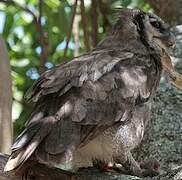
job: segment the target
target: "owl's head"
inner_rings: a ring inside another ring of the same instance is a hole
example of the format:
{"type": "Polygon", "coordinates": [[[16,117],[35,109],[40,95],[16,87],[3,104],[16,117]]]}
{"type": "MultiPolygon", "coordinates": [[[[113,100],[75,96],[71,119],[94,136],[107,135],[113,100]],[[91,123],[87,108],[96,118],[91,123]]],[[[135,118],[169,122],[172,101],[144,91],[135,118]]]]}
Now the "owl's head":
{"type": "Polygon", "coordinates": [[[150,13],[147,13],[140,10],[130,9],[122,9],[118,14],[119,19],[118,20],[116,24],[115,28],[119,28],[124,29],[124,28],[129,32],[134,34],[139,37],[144,44],[151,47],[157,47],[163,49],[165,49],[175,44],[175,38],[173,34],[171,33],[169,25],[165,23],[162,19],[154,14],[150,13]]]}

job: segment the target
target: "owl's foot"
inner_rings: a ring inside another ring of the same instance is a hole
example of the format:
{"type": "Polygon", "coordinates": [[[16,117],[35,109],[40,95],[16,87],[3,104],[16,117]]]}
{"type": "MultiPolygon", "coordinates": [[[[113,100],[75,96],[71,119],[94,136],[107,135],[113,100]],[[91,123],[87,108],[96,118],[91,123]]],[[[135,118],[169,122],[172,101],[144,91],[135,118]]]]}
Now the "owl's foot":
{"type": "Polygon", "coordinates": [[[114,166],[113,165],[103,161],[99,160],[94,160],[93,162],[93,166],[102,172],[116,172],[116,170],[114,166]]]}
{"type": "Polygon", "coordinates": [[[119,162],[117,158],[117,162],[123,165],[119,168],[117,169],[121,169],[121,173],[124,174],[132,175],[140,177],[144,177],[149,176],[151,177],[159,175],[160,169],[160,165],[158,161],[154,159],[149,159],[140,164],[140,165],[136,162],[131,153],[127,153],[127,156],[125,153],[125,158],[124,162],[123,159],[119,162]]]}
{"type": "Polygon", "coordinates": [[[124,154],[120,154],[120,156],[118,156],[114,157],[115,162],[122,165],[120,168],[118,168],[122,174],[132,175],[140,177],[143,177],[142,172],[142,170],[139,165],[135,160],[130,152],[128,152],[124,154]]]}
{"type": "Polygon", "coordinates": [[[151,177],[156,176],[160,174],[160,164],[156,159],[152,158],[150,159],[149,159],[140,164],[140,166],[142,169],[142,173],[144,177],[149,176],[151,177]]]}
{"type": "Polygon", "coordinates": [[[160,174],[160,163],[155,159],[149,159],[143,162],[139,165],[139,163],[137,163],[131,154],[132,153],[128,153],[124,162],[117,164],[118,163],[110,164],[109,163],[99,160],[95,160],[93,161],[93,165],[94,167],[102,172],[106,172],[119,173],[123,174],[132,175],[140,177],[147,177],[147,176],[151,177],[156,176],[160,174]]]}

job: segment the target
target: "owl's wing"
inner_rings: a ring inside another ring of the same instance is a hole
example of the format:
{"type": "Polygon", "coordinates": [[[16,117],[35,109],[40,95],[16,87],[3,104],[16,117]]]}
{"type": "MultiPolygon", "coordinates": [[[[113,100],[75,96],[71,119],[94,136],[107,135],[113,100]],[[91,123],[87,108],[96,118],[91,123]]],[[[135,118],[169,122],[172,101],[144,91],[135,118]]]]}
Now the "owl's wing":
{"type": "Polygon", "coordinates": [[[130,118],[133,109],[136,104],[141,104],[149,99],[153,88],[153,79],[155,72],[154,64],[150,64],[149,57],[144,55],[142,57],[130,52],[124,51],[110,50],[106,51],[100,50],[78,58],[68,63],[59,66],[45,73],[33,86],[29,95],[29,98],[36,102],[35,107],[26,126],[26,128],[18,138],[12,147],[12,154],[5,168],[6,171],[14,169],[21,165],[34,153],[41,162],[53,164],[70,158],[70,152],[74,151],[79,146],[89,142],[92,139],[107,128],[116,123],[124,122],[130,118]]]}

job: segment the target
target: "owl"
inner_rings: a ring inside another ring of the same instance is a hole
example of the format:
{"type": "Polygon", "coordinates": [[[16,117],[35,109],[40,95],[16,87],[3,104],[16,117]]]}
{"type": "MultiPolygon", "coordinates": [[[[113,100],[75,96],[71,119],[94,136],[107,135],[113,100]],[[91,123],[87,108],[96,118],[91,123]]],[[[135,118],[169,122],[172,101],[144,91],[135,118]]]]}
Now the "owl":
{"type": "Polygon", "coordinates": [[[145,169],[136,162],[131,153],[141,142],[144,135],[145,129],[150,119],[151,102],[158,86],[163,68],[162,63],[162,55],[170,46],[174,45],[175,40],[173,35],[170,31],[169,26],[156,15],[138,10],[122,9],[117,11],[117,19],[111,33],[103,40],[90,52],[75,58],[71,61],[57,66],[43,74],[33,85],[28,93],[27,98],[35,103],[34,108],[26,124],[26,128],[17,138],[12,148],[12,153],[5,167],[5,171],[18,171],[30,161],[75,172],[80,168],[92,166],[95,159],[104,162],[119,163],[128,174],[143,176],[147,174],[145,169]]]}

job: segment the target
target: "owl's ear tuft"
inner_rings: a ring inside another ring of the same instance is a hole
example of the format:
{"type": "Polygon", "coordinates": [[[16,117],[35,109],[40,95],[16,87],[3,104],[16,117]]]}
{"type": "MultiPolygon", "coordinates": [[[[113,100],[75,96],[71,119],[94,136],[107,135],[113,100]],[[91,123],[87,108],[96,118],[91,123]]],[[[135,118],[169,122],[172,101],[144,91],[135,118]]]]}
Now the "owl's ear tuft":
{"type": "MultiPolygon", "coordinates": [[[[121,33],[124,27],[126,31],[127,29],[127,32],[134,32],[136,28],[136,30],[140,29],[139,25],[137,24],[139,23],[135,23],[136,19],[136,17],[142,16],[140,17],[144,16],[145,13],[142,11],[138,9],[132,9],[120,8],[116,8],[115,11],[115,17],[117,20],[113,27],[113,29],[112,34],[116,34],[115,35],[120,33],[120,31],[121,33]]],[[[131,33],[130,34],[131,36],[131,33]]]]}
{"type": "Polygon", "coordinates": [[[119,20],[132,19],[139,14],[143,13],[141,10],[137,9],[133,9],[119,8],[115,8],[115,14],[116,18],[121,19],[119,20]]]}

